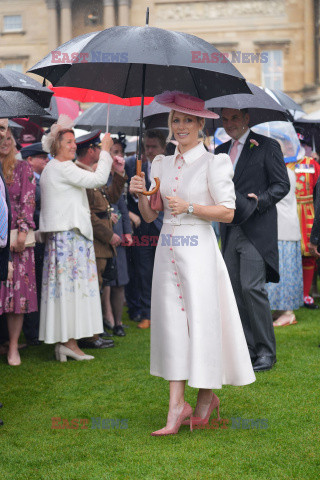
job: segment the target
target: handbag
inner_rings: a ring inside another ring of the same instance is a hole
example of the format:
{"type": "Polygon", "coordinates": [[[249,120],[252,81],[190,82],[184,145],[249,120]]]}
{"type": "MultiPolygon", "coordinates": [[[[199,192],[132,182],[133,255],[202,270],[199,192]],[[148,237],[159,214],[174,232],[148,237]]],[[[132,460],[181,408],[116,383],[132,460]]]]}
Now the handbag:
{"type": "MultiPolygon", "coordinates": [[[[27,235],[25,242],[25,247],[34,247],[36,243],[35,238],[35,234],[33,229],[29,229],[27,235]]],[[[15,242],[16,242],[18,235],[18,229],[14,229],[10,231],[10,246],[15,242]]]]}
{"type": "Polygon", "coordinates": [[[156,192],[156,193],[150,196],[150,206],[152,210],[159,212],[159,211],[163,211],[164,209],[163,201],[161,196],[160,189],[156,192]]]}

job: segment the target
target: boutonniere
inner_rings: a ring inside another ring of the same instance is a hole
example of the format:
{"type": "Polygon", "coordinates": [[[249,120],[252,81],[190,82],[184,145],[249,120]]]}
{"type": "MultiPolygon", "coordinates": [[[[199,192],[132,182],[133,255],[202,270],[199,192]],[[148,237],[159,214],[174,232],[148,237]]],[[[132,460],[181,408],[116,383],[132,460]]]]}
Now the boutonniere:
{"type": "Polygon", "coordinates": [[[259,143],[254,139],[250,139],[250,149],[251,149],[255,146],[259,146],[259,143]]]}

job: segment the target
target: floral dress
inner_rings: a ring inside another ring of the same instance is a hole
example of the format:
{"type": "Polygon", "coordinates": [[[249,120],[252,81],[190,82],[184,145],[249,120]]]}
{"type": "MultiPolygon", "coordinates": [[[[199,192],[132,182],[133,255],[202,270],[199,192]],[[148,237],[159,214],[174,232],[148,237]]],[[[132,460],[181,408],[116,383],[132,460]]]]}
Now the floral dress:
{"type": "MultiPolygon", "coordinates": [[[[34,247],[28,247],[22,252],[12,252],[13,270],[13,279],[10,281],[2,282],[0,290],[0,314],[7,313],[11,313],[22,314],[37,311],[37,297],[35,273],[34,247]]],[[[7,184],[10,199],[12,214],[11,230],[15,229],[24,232],[35,228],[33,217],[35,206],[35,195],[36,183],[31,166],[25,161],[17,160],[14,171],[12,183],[7,184]]]]}

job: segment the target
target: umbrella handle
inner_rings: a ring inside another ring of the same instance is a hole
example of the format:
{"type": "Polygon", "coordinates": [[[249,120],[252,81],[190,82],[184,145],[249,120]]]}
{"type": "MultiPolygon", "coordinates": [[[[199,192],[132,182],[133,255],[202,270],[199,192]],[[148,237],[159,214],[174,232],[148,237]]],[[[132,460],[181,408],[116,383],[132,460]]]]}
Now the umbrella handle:
{"type": "MultiPolygon", "coordinates": [[[[154,178],[156,185],[151,191],[142,191],[143,195],[148,196],[150,196],[156,193],[159,189],[160,185],[160,181],[158,177],[156,177],[154,178]]],[[[142,165],[142,161],[141,160],[137,160],[136,167],[136,174],[139,176],[141,176],[142,165]]]]}

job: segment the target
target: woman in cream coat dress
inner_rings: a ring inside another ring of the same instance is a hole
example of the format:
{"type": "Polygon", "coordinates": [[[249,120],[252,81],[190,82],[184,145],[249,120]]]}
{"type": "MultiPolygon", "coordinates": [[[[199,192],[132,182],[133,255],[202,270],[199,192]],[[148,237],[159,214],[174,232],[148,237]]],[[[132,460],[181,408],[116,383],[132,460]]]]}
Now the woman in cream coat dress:
{"type": "Polygon", "coordinates": [[[46,236],[46,246],[44,259],[39,338],[47,343],[56,343],[55,352],[57,360],[66,361],[68,356],[77,360],[90,360],[95,357],[84,354],[77,345],[76,339],[84,338],[103,331],[101,303],[93,244],[93,233],[86,188],[96,188],[106,184],[111,170],[112,160],[109,151],[113,142],[109,134],[102,139],[102,149],[96,171],[90,172],[79,168],[73,162],[77,147],[73,131],[65,125],[60,125],[58,120],[58,124],[53,125],[49,134],[44,137],[42,142],[45,150],[50,152],[54,157],[47,165],[42,173],[40,182],[41,192],[40,232],[46,236]]]}
{"type": "MultiPolygon", "coordinates": [[[[182,422],[193,425],[206,424],[213,410],[219,407],[219,399],[211,390],[221,388],[223,384],[242,385],[252,383],[255,379],[231,283],[211,225],[211,221],[232,222],[235,206],[235,194],[232,180],[233,170],[230,159],[226,154],[214,155],[206,151],[198,136],[204,125],[204,117],[217,118],[216,114],[205,109],[203,100],[176,92],[166,92],[156,97],[156,101],[172,109],[169,115],[169,128],[178,144],[175,154],[169,157],[157,156],[152,163],[151,177],[159,177],[161,195],[164,206],[164,220],[156,252],[152,288],[151,315],[151,374],[170,381],[170,400],[166,427],[151,434],[155,436],[177,433],[182,422]],[[197,405],[194,412],[184,400],[185,380],[190,386],[199,389],[197,405]]],[[[148,222],[154,221],[158,213],[151,209],[148,198],[141,194],[145,185],[143,177],[136,176],[131,180],[130,191],[139,195],[139,207],[143,217],[148,222]]]]}

